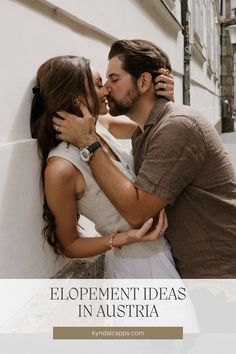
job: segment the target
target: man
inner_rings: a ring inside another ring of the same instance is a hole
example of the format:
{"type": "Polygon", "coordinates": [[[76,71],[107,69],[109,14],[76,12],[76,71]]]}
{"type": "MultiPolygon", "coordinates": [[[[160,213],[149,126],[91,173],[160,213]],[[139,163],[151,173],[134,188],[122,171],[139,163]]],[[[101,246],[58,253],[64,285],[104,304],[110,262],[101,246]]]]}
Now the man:
{"type": "Polygon", "coordinates": [[[126,115],[139,125],[132,138],[133,152],[137,178],[135,185],[119,172],[96,142],[97,140],[92,119],[86,107],[80,104],[84,119],[78,119],[68,114],[63,114],[65,121],[54,119],[55,124],[60,124],[61,139],[67,140],[80,147],[87,147],[89,165],[98,183],[111,201],[131,226],[139,226],[150,217],[157,215],[162,208],[166,208],[169,224],[166,235],[171,246],[177,269],[183,278],[236,278],[236,181],[232,165],[224,150],[221,140],[216,131],[198,112],[186,106],[179,106],[155,95],[153,77],[157,68],[165,67],[170,68],[169,59],[162,50],[150,42],[141,40],[122,40],[113,43],[109,54],[106,87],[109,91],[108,102],[111,115],[126,115]]]}

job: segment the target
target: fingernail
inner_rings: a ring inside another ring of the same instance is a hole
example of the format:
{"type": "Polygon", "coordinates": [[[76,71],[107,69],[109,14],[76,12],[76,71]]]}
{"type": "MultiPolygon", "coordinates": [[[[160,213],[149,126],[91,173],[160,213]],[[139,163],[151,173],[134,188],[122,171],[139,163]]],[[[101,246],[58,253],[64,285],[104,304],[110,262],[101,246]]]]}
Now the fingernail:
{"type": "Polygon", "coordinates": [[[150,224],[154,223],[153,222],[153,218],[150,218],[147,222],[150,224]]]}

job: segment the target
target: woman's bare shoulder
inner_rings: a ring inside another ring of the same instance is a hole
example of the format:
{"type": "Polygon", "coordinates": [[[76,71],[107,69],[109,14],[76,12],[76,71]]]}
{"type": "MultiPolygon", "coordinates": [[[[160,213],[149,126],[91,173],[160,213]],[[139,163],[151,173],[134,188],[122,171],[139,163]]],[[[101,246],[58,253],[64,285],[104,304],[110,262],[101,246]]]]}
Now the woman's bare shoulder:
{"type": "Polygon", "coordinates": [[[79,176],[77,175],[82,173],[72,164],[72,163],[65,159],[60,157],[51,157],[48,161],[45,171],[45,179],[50,179],[48,180],[55,181],[61,180],[67,181],[73,178],[79,176]]]}
{"type": "Polygon", "coordinates": [[[130,139],[133,133],[137,126],[137,124],[126,117],[112,117],[109,115],[105,115],[107,116],[99,116],[98,120],[112,135],[118,139],[130,139]]]}

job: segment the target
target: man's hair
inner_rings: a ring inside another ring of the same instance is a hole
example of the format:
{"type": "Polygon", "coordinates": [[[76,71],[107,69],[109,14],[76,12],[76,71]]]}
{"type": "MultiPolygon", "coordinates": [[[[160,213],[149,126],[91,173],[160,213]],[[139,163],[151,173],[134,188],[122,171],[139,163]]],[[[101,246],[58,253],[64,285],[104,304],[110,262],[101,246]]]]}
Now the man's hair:
{"type": "Polygon", "coordinates": [[[114,57],[118,57],[122,62],[122,69],[128,72],[132,76],[136,79],[144,72],[148,72],[152,73],[157,71],[158,69],[163,68],[169,69],[171,72],[171,65],[168,57],[166,53],[160,48],[156,45],[151,42],[144,40],[137,39],[133,40],[120,40],[113,42],[108,57],[109,61],[114,57]]]}

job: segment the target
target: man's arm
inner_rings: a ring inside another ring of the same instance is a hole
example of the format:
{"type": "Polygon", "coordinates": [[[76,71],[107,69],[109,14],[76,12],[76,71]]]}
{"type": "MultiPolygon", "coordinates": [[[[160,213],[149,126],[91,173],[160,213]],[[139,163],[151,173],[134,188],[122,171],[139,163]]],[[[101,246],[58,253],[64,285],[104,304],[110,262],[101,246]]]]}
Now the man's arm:
{"type": "MultiPolygon", "coordinates": [[[[101,149],[97,150],[89,163],[96,180],[104,192],[128,223],[134,227],[141,225],[145,220],[158,214],[160,210],[170,203],[173,204],[176,198],[196,177],[200,172],[205,160],[205,143],[203,138],[196,126],[191,120],[184,116],[178,116],[170,119],[166,125],[153,136],[149,143],[149,147],[139,171],[135,185],[117,169],[101,149]]],[[[62,121],[54,119],[54,123],[61,124],[60,133],[60,138],[77,146],[84,147],[93,143],[97,140],[94,128],[94,121],[90,114],[85,106],[80,107],[84,115],[84,118],[78,118],[65,112],[58,112],[66,119],[62,121]]]]}
{"type": "Polygon", "coordinates": [[[89,164],[93,174],[98,184],[116,208],[132,227],[137,227],[143,224],[144,221],[151,217],[155,217],[167,204],[167,202],[156,196],[143,190],[136,188],[134,184],[122,173],[118,170],[103,151],[102,149],[98,149],[94,154],[89,164]]]}

